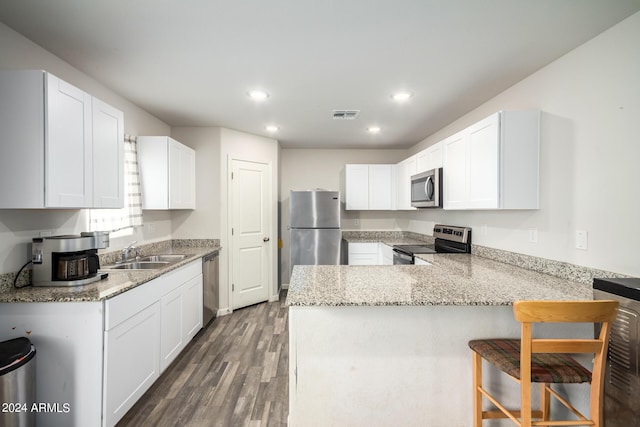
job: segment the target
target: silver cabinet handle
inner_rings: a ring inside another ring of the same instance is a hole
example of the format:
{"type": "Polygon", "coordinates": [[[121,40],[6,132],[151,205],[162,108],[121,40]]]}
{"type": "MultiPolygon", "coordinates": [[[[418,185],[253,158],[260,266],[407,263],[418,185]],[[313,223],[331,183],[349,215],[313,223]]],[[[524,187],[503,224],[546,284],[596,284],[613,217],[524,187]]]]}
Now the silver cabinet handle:
{"type": "Polygon", "coordinates": [[[263,242],[267,242],[271,239],[268,237],[264,237],[263,240],[263,242]]]}

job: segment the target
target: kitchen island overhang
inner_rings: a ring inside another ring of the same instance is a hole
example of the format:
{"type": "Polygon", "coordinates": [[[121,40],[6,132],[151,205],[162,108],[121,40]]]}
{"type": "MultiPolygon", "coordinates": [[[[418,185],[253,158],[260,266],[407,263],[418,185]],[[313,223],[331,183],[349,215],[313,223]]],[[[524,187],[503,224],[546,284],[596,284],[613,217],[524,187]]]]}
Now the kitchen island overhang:
{"type": "MultiPolygon", "coordinates": [[[[472,424],[472,385],[471,354],[467,344],[470,339],[489,337],[519,337],[521,327],[513,318],[512,302],[521,299],[592,300],[592,292],[589,286],[473,256],[435,255],[430,266],[295,266],[288,294],[290,350],[290,409],[289,422],[291,426],[327,425],[408,426],[441,425],[466,427],[472,424]]],[[[518,384],[501,378],[497,372],[487,369],[485,383],[504,392],[495,394],[512,398],[510,403],[519,404],[518,384]]],[[[568,325],[550,324],[536,332],[541,336],[551,336],[555,333],[567,333],[577,336],[593,336],[592,325],[568,325]]],[[[571,396],[579,410],[588,408],[589,385],[571,386],[571,396]]]]}

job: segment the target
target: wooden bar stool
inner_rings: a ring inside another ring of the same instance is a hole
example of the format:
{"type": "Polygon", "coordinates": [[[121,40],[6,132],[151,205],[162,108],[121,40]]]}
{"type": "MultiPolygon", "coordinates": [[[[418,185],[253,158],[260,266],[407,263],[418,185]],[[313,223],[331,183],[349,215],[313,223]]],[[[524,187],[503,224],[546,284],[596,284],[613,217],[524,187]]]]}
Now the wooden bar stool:
{"type": "Polygon", "coordinates": [[[515,319],[521,323],[521,339],[482,339],[469,341],[469,345],[472,350],[473,372],[474,427],[481,427],[483,419],[508,418],[521,427],[540,426],[602,426],[604,374],[611,322],[616,320],[618,301],[593,301],[517,301],[514,305],[515,319]],[[521,410],[508,410],[482,387],[482,358],[506,373],[521,385],[521,410]],[[600,335],[594,339],[532,339],[532,324],[543,322],[601,323],[600,335]],[[581,383],[590,382],[590,418],[583,415],[563,397],[551,388],[551,384],[581,383]],[[578,420],[550,420],[550,395],[555,397],[576,416],[578,420]],[[593,371],[589,371],[568,354],[589,353],[594,355],[593,371]],[[540,383],[540,408],[532,411],[531,396],[531,382],[540,383]],[[483,395],[498,408],[498,410],[482,411],[483,395]]]}

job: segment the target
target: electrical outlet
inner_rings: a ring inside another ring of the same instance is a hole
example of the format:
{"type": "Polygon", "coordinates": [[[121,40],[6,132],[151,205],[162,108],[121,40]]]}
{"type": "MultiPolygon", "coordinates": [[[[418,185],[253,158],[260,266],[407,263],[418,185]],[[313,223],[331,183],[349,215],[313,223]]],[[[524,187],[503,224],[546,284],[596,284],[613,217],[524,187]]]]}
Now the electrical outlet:
{"type": "Polygon", "coordinates": [[[537,228],[531,228],[528,230],[529,234],[529,242],[532,243],[537,243],[538,241],[538,232],[537,228]]]}
{"type": "Polygon", "coordinates": [[[486,224],[483,224],[480,229],[481,233],[479,233],[483,236],[487,236],[488,232],[488,228],[486,224]]]}
{"type": "Polygon", "coordinates": [[[361,225],[360,224],[360,220],[359,219],[355,219],[354,221],[354,225],[357,226],[361,225]]]}
{"type": "Polygon", "coordinates": [[[588,250],[588,232],[584,230],[576,230],[575,233],[575,248],[581,250],[588,250]]]}

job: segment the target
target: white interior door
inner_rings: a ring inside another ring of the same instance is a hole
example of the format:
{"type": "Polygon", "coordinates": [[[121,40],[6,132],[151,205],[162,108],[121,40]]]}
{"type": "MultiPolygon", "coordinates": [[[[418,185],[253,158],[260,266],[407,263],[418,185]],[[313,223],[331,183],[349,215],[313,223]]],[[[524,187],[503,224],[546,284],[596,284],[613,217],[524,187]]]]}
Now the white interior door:
{"type": "Polygon", "coordinates": [[[231,196],[232,200],[232,255],[231,264],[232,278],[232,310],[268,300],[270,279],[271,275],[270,250],[272,243],[271,216],[271,165],[267,164],[233,159],[232,164],[231,196]]]}

